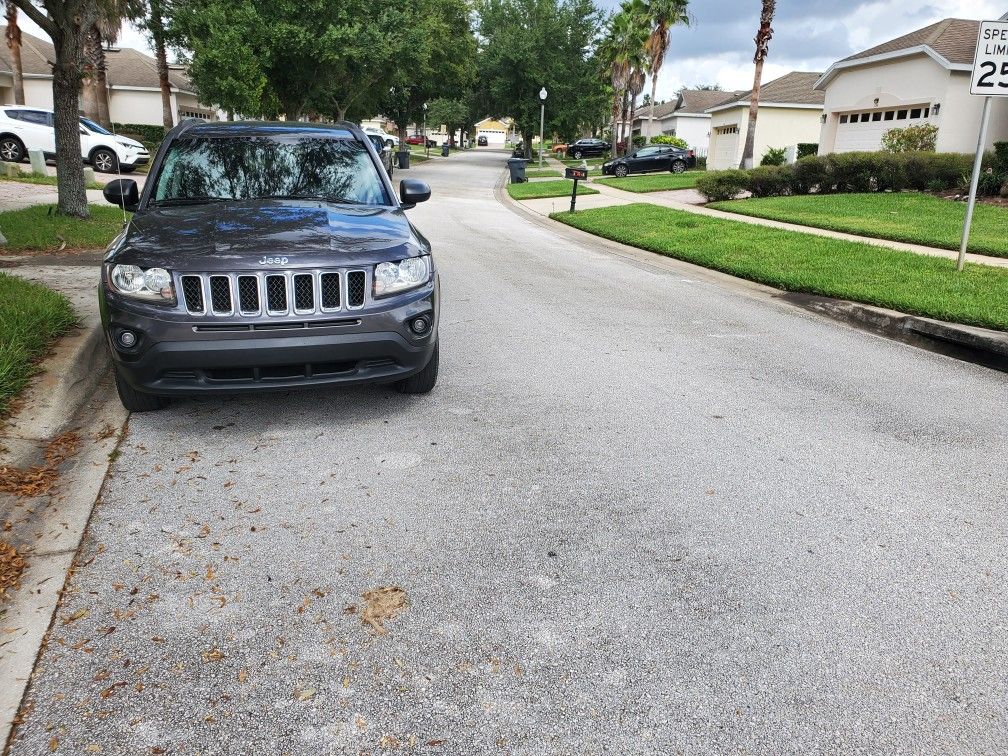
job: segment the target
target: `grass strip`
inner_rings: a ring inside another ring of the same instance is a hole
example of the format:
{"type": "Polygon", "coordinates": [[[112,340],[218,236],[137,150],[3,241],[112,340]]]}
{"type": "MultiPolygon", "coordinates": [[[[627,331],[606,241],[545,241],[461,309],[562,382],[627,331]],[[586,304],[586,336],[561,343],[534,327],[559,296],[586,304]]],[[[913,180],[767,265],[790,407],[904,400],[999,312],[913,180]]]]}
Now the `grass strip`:
{"type": "Polygon", "coordinates": [[[627,191],[641,193],[686,189],[695,187],[697,179],[704,172],[698,171],[687,171],[681,174],[669,173],[658,173],[630,176],[624,178],[608,177],[600,180],[600,182],[613,187],[627,191]]]}
{"type": "MultiPolygon", "coordinates": [[[[523,200],[567,196],[572,195],[572,180],[559,179],[560,180],[514,184],[507,184],[508,194],[514,199],[523,200]]],[[[578,182],[577,196],[593,194],[598,194],[598,191],[585,186],[583,182],[578,182]]]]}
{"type": "Polygon", "coordinates": [[[786,290],[840,298],[952,322],[1008,331],[1008,272],[989,266],[968,264],[962,273],[955,273],[955,261],[846,241],[700,215],[649,204],[635,204],[579,211],[554,213],[551,217],[566,224],[609,239],[786,290]]]}
{"type": "Polygon", "coordinates": [[[559,178],[564,175],[559,170],[552,170],[546,169],[540,170],[536,169],[534,170],[526,170],[525,174],[526,178],[559,178]]]}
{"type": "MultiPolygon", "coordinates": [[[[965,204],[918,192],[814,195],[749,199],[712,203],[710,207],[730,212],[837,231],[935,247],[958,250],[965,216],[965,204]]],[[[1008,209],[980,203],[976,208],[970,237],[969,252],[1008,258],[1008,209]]]]}
{"type": "Polygon", "coordinates": [[[67,250],[104,249],[123,228],[123,212],[115,206],[89,205],[91,218],[85,220],[56,214],[50,205],[34,205],[27,208],[0,213],[0,230],[9,242],[2,249],[6,252],[58,251],[62,248],[67,250]]]}
{"type": "MultiPolygon", "coordinates": [[[[57,176],[42,176],[23,172],[16,176],[11,176],[4,174],[0,174],[0,180],[39,185],[43,185],[58,186],[57,176]]],[[[96,182],[86,182],[86,189],[102,189],[105,184],[96,182]]]]}
{"type": "Polygon", "coordinates": [[[55,339],[77,325],[77,317],[66,297],[39,284],[0,272],[0,415],[6,415],[11,401],[25,386],[30,378],[37,370],[37,363],[46,353],[55,339]]]}

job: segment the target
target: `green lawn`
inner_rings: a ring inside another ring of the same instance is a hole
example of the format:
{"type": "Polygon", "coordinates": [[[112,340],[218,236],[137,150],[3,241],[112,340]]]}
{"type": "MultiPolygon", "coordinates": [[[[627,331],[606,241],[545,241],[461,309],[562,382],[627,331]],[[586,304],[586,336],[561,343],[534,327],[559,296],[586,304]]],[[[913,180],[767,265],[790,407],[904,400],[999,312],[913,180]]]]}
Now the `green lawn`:
{"type": "Polygon", "coordinates": [[[698,171],[687,171],[681,174],[667,173],[658,173],[630,176],[623,178],[616,177],[601,179],[600,182],[623,190],[639,193],[685,189],[695,187],[697,178],[704,172],[698,171]]]}
{"type": "MultiPolygon", "coordinates": [[[[892,193],[816,195],[751,199],[712,203],[710,207],[752,216],[880,238],[957,250],[959,249],[966,204],[915,192],[892,193]]],[[[1008,258],[1008,209],[978,203],[974,216],[969,248],[972,252],[1008,258]]]]}
{"type": "Polygon", "coordinates": [[[1008,330],[1008,272],[989,266],[969,264],[961,274],[955,272],[955,261],[735,221],[718,219],[649,204],[634,204],[568,213],[554,213],[551,217],[574,227],[627,244],[790,291],[805,292],[861,302],[948,321],[1008,330]]]}
{"type": "Polygon", "coordinates": [[[544,169],[542,170],[535,169],[531,170],[526,170],[525,174],[526,178],[560,178],[564,175],[560,171],[556,170],[544,169]]]}
{"type": "MultiPolygon", "coordinates": [[[[561,179],[552,181],[521,183],[523,184],[508,184],[507,189],[509,194],[513,199],[522,200],[567,196],[572,195],[572,180],[561,179]]],[[[578,182],[577,195],[599,194],[597,190],[585,186],[583,182],[578,182]]]]}
{"type": "Polygon", "coordinates": [[[36,205],[24,209],[0,212],[0,230],[9,242],[2,250],[6,252],[57,251],[65,243],[66,250],[103,249],[123,228],[123,212],[116,206],[90,205],[91,218],[84,220],[50,214],[51,205],[36,205]]]}
{"type": "Polygon", "coordinates": [[[584,162],[589,166],[600,166],[610,158],[607,157],[596,157],[592,158],[588,158],[581,160],[570,158],[561,158],[561,162],[570,167],[580,167],[581,163],[584,162]]]}
{"type": "Polygon", "coordinates": [[[77,319],[66,297],[42,286],[5,273],[0,273],[0,417],[7,413],[11,399],[22,390],[36,369],[37,362],[46,352],[54,340],[77,324],[77,319]]]}
{"type": "MultiPolygon", "coordinates": [[[[41,176],[29,173],[23,172],[18,176],[9,176],[4,174],[0,174],[0,180],[41,185],[46,185],[57,186],[57,178],[54,176],[41,176]]],[[[97,182],[89,182],[85,185],[87,189],[102,189],[105,184],[97,182]]]]}

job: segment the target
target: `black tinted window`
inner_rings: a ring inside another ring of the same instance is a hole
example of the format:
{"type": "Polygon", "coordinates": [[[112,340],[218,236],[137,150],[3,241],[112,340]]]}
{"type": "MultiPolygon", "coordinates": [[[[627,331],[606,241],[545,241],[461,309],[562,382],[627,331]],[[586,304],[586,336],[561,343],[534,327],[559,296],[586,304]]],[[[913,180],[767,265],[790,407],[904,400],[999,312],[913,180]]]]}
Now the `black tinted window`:
{"type": "Polygon", "coordinates": [[[159,174],[153,198],[156,202],[208,199],[310,198],[334,202],[375,205],[390,204],[376,167],[363,145],[347,139],[291,136],[287,137],[233,137],[180,139],[171,145],[159,174]]]}
{"type": "Polygon", "coordinates": [[[7,111],[8,115],[19,120],[38,125],[49,125],[47,114],[35,111],[25,110],[19,110],[17,111],[7,111]]]}

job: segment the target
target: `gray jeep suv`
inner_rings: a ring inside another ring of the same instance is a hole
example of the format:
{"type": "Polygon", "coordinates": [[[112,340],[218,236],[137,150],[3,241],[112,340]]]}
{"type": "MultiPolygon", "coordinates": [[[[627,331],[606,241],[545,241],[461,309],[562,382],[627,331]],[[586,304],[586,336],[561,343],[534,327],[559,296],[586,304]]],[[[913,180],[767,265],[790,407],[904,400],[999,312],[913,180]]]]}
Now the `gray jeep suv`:
{"type": "Polygon", "coordinates": [[[408,178],[400,183],[398,198],[371,140],[353,124],[263,123],[215,123],[186,121],[170,131],[156,154],[143,192],[132,179],[112,180],[103,191],[107,200],[135,214],[107,251],[99,285],[100,308],[121,401],[132,412],[159,409],[163,397],[211,392],[231,393],[333,384],[388,383],[407,393],[428,393],[435,385],[438,368],[439,283],[428,240],[406,219],[405,211],[430,197],[428,185],[408,178]]]}

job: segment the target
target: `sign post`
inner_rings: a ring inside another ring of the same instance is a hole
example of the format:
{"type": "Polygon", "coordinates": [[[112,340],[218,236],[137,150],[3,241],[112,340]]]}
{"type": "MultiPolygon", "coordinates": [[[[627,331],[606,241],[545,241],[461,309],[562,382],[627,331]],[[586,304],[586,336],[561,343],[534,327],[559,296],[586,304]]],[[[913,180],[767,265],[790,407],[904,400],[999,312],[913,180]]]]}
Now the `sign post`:
{"type": "Polygon", "coordinates": [[[999,21],[985,21],[981,23],[974,59],[970,91],[971,95],[984,97],[978,142],[971,180],[967,207],[957,265],[957,270],[962,272],[966,254],[987,137],[993,98],[1008,96],[1008,13],[999,21]]]}
{"type": "Polygon", "coordinates": [[[569,179],[573,179],[573,186],[571,198],[570,213],[575,212],[578,180],[587,180],[589,171],[585,168],[574,168],[568,167],[565,171],[565,178],[569,179]]]}

